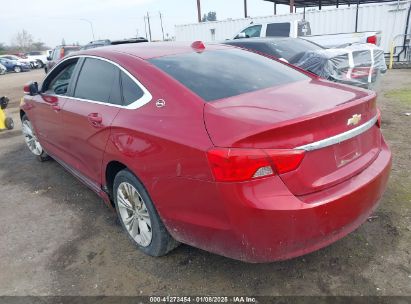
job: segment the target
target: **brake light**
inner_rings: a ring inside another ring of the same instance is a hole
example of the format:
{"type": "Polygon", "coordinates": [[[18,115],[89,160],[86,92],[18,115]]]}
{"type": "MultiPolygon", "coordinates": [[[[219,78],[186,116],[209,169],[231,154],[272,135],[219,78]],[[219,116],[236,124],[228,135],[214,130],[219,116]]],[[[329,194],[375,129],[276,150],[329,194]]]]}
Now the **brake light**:
{"type": "Polygon", "coordinates": [[[368,43],[372,44],[377,45],[378,38],[377,35],[375,35],[367,37],[367,43],[368,43]]]}
{"type": "Polygon", "coordinates": [[[61,48],[60,51],[60,59],[62,59],[63,58],[65,53],[64,48],[61,48]]]}
{"type": "Polygon", "coordinates": [[[23,92],[26,94],[30,94],[30,83],[28,83],[24,85],[23,88],[23,92]]]}
{"type": "Polygon", "coordinates": [[[252,149],[222,148],[214,148],[207,152],[208,159],[216,181],[230,182],[237,181],[244,181],[288,172],[296,169],[300,164],[304,156],[304,151],[302,150],[252,149]]]}
{"type": "Polygon", "coordinates": [[[195,41],[191,44],[191,48],[192,48],[197,52],[201,52],[205,50],[205,46],[203,42],[201,41],[195,41]]]}

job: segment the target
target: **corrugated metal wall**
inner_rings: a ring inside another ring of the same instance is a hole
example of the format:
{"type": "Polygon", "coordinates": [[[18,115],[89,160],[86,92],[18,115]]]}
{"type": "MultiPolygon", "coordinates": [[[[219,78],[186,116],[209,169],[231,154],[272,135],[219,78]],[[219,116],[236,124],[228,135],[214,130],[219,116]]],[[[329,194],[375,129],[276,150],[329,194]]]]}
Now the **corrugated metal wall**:
{"type": "MultiPolygon", "coordinates": [[[[191,41],[195,40],[212,41],[219,41],[232,38],[238,32],[252,22],[256,23],[277,22],[300,20],[304,17],[302,13],[290,14],[242,19],[227,20],[175,26],[176,38],[177,41],[191,41]]],[[[411,4],[411,0],[406,1],[401,1],[399,7],[397,3],[389,3],[360,6],[359,15],[358,31],[364,31],[379,30],[383,32],[381,45],[387,53],[392,40],[395,35],[404,33],[406,20],[407,10],[411,4]]],[[[344,8],[306,11],[306,18],[310,23],[313,35],[330,34],[349,32],[355,32],[355,24],[356,6],[354,6],[344,8]]]]}

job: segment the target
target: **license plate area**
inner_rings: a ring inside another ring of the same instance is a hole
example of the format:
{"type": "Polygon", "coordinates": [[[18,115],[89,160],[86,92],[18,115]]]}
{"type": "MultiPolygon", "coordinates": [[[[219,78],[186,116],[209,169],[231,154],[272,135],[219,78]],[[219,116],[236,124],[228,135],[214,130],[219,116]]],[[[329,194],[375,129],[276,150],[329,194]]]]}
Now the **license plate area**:
{"type": "Polygon", "coordinates": [[[342,142],[333,146],[334,152],[335,163],[337,168],[339,168],[359,158],[362,154],[362,141],[360,140],[360,136],[358,136],[351,139],[342,142]]]}

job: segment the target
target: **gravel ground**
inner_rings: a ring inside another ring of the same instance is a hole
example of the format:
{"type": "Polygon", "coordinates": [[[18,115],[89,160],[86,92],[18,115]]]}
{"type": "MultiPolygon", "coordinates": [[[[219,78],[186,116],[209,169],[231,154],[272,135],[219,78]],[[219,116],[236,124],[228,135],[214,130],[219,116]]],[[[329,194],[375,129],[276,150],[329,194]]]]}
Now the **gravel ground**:
{"type": "Polygon", "coordinates": [[[24,144],[18,119],[18,104],[21,97],[23,84],[30,80],[40,80],[44,75],[42,69],[25,73],[0,76],[0,95],[8,95],[12,101],[9,111],[16,120],[16,130],[0,132],[0,178],[2,192],[0,199],[0,295],[254,295],[411,295],[411,223],[410,219],[411,187],[410,161],[411,153],[411,117],[404,114],[411,111],[411,101],[397,98],[388,91],[411,88],[411,70],[399,70],[389,71],[382,80],[379,101],[383,117],[383,131],[394,153],[394,162],[391,179],[380,206],[372,218],[353,233],[328,247],[308,255],[287,261],[268,264],[248,264],[232,260],[183,245],[165,257],[159,258],[148,257],[136,250],[122,231],[114,213],[106,207],[99,198],[54,161],[39,163],[33,158],[24,144]]]}

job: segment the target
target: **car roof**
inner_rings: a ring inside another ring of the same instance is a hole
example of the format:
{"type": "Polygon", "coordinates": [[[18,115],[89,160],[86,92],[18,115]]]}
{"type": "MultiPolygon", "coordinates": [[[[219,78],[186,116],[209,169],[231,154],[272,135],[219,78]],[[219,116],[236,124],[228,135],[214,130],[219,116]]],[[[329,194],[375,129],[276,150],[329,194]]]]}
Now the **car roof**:
{"type": "MultiPolygon", "coordinates": [[[[110,55],[110,53],[114,55],[120,53],[131,55],[145,60],[160,57],[181,54],[199,52],[200,50],[191,47],[192,42],[152,42],[150,43],[122,44],[118,45],[113,45],[102,48],[98,48],[80,51],[81,52],[76,52],[76,55],[88,55],[101,56],[105,57],[110,55]]],[[[207,51],[231,48],[231,46],[219,44],[205,44],[205,49],[200,51],[207,51]]]]}
{"type": "Polygon", "coordinates": [[[248,42],[249,43],[267,43],[279,41],[286,41],[299,40],[302,38],[283,37],[256,37],[254,38],[245,38],[230,40],[225,41],[224,43],[228,43],[231,44],[248,42]]]}

